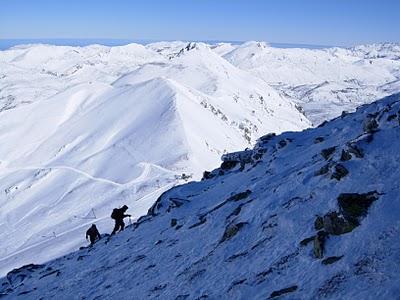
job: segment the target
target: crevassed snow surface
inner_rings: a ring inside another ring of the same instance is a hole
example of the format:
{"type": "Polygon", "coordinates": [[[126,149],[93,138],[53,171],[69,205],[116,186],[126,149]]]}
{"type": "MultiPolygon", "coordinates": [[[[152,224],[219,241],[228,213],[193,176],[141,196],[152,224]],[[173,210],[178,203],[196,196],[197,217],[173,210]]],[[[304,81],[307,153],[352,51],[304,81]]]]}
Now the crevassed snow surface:
{"type": "Polygon", "coordinates": [[[10,273],[0,281],[0,292],[4,298],[45,299],[144,299],[149,298],[172,299],[265,299],[278,297],[288,299],[397,299],[400,293],[400,250],[399,189],[400,93],[357,109],[356,113],[344,115],[317,128],[299,132],[288,132],[281,135],[262,137],[253,149],[227,155],[223,159],[237,164],[226,164],[209,175],[210,179],[184,184],[164,193],[144,217],[123,232],[109,239],[103,238],[91,248],[85,248],[43,265],[30,265],[10,273]],[[322,258],[316,258],[313,252],[313,242],[306,244],[303,240],[316,234],[316,216],[339,210],[338,196],[342,193],[364,193],[373,192],[377,197],[352,231],[337,235],[330,234],[326,239],[322,258]],[[335,178],[339,169],[342,176],[335,178]]]}
{"type": "Polygon", "coordinates": [[[214,168],[223,153],[249,147],[265,132],[280,132],[308,128],[311,124],[292,102],[260,79],[230,64],[205,43],[161,43],[145,46],[134,44],[116,47],[94,45],[86,47],[60,47],[48,45],[27,45],[0,52],[0,178],[0,274],[30,262],[41,263],[69,252],[85,244],[84,234],[89,224],[96,222],[101,232],[110,232],[113,225],[109,216],[112,208],[127,204],[135,219],[144,214],[162,192],[190,176],[197,179],[204,169],[214,168]]]}

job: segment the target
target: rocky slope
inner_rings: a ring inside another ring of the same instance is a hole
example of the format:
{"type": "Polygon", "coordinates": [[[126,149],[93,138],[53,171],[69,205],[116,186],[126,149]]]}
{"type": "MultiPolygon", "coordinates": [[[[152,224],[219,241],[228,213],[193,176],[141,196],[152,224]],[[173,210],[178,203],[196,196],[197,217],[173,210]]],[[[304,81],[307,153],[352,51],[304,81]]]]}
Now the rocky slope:
{"type": "Polygon", "coordinates": [[[85,248],[43,265],[29,265],[11,272],[0,281],[0,292],[4,299],[48,299],[56,297],[60,299],[144,298],[181,299],[265,299],[269,298],[292,299],[396,299],[400,293],[400,277],[398,271],[400,260],[399,182],[400,94],[358,108],[355,113],[346,114],[317,128],[298,133],[290,132],[279,135],[267,135],[261,138],[253,149],[224,155],[221,167],[205,174],[203,180],[178,186],[164,193],[144,217],[123,232],[110,239],[105,237],[92,248],[85,248]]]}

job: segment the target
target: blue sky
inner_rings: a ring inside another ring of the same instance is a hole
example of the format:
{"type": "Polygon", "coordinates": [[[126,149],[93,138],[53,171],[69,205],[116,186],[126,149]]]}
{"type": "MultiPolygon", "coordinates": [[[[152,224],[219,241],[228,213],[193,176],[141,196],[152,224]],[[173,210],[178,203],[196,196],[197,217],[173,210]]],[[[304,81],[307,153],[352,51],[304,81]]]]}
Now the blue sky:
{"type": "Polygon", "coordinates": [[[225,40],[230,41],[261,40],[280,43],[296,43],[330,45],[349,45],[374,42],[400,42],[400,0],[394,0],[231,0],[48,0],[0,0],[0,39],[21,38],[77,38],[81,39],[96,38],[166,40],[225,40]]]}

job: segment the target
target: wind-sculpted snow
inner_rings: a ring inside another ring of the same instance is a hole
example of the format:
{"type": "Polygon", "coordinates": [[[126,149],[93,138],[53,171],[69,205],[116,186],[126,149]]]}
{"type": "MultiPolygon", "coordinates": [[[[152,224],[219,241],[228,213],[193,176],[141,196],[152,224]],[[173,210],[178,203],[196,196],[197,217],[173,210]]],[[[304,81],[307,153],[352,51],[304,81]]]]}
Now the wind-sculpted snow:
{"type": "Polygon", "coordinates": [[[346,114],[317,128],[299,132],[289,132],[278,135],[271,134],[261,137],[253,149],[224,155],[221,167],[206,174],[203,180],[174,187],[163,194],[150,209],[148,213],[123,232],[111,238],[105,237],[91,248],[85,248],[42,265],[29,265],[11,272],[0,281],[0,292],[4,299],[48,299],[56,297],[60,299],[142,299],[149,298],[172,299],[269,299],[281,297],[287,299],[395,299],[399,296],[400,277],[398,270],[400,263],[399,183],[400,93],[357,109],[356,113],[346,114]]]}
{"type": "Polygon", "coordinates": [[[0,53],[0,190],[0,275],[29,262],[42,263],[76,249],[85,244],[84,235],[88,225],[95,222],[102,232],[110,232],[113,225],[109,216],[112,208],[127,204],[134,219],[143,215],[163,191],[189,178],[200,178],[203,171],[214,167],[224,153],[251,146],[265,132],[280,132],[308,128],[311,124],[292,102],[254,76],[233,66],[218,55],[206,44],[177,42],[144,46],[135,44],[119,47],[90,46],[86,47],[59,47],[48,45],[20,46],[0,53]]]}

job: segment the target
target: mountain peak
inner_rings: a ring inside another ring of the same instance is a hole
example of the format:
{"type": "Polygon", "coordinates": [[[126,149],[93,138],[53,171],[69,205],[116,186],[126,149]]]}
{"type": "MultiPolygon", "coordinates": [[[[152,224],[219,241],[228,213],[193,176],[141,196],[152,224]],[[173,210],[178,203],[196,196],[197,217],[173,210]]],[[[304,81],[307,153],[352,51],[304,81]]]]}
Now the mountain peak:
{"type": "Polygon", "coordinates": [[[31,300],[40,297],[131,297],[133,288],[138,298],[159,297],[171,299],[208,297],[213,298],[233,298],[250,297],[256,299],[284,296],[303,299],[328,297],[334,299],[353,297],[393,298],[398,294],[396,261],[399,257],[398,240],[399,229],[396,223],[399,213],[397,165],[392,162],[400,160],[398,149],[400,93],[360,108],[354,114],[346,114],[317,128],[298,133],[292,132],[261,137],[255,148],[226,155],[220,168],[206,174],[202,181],[178,186],[164,193],[145,216],[116,236],[103,238],[92,247],[85,248],[43,265],[29,265],[12,271],[0,283],[0,292],[9,299],[19,294],[31,300]],[[60,290],[60,283],[68,281],[60,290]]]}

